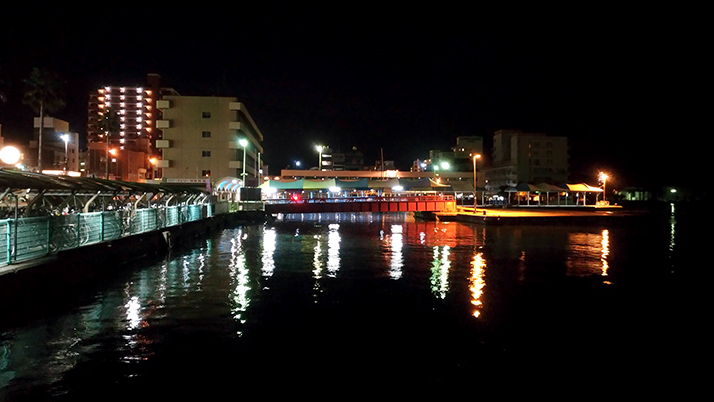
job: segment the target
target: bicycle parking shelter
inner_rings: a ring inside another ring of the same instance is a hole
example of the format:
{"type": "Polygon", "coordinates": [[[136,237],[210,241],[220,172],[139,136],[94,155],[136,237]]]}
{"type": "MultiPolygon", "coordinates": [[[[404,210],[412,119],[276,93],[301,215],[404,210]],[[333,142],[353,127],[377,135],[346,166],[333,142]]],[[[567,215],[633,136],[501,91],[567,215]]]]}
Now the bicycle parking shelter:
{"type": "Polygon", "coordinates": [[[0,266],[41,257],[60,250],[78,247],[202,219],[214,215],[212,200],[207,190],[188,185],[157,183],[132,183],[100,179],[63,176],[52,176],[30,172],[0,169],[0,266]]]}

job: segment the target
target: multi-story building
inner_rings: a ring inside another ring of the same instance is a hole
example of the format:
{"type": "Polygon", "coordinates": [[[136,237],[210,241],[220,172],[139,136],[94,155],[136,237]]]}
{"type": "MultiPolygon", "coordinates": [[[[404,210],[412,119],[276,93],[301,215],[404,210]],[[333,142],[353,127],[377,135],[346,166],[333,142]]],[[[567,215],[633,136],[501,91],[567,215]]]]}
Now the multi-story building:
{"type": "MultiPolygon", "coordinates": [[[[75,132],[70,132],[69,122],[49,116],[44,116],[44,122],[42,132],[42,167],[43,171],[54,172],[64,171],[75,172],[79,171],[79,145],[78,147],[79,135],[75,132]]],[[[35,117],[33,122],[34,128],[33,140],[29,144],[29,155],[25,155],[25,163],[29,166],[38,166],[38,153],[40,117],[35,117]]]]}
{"type": "Polygon", "coordinates": [[[478,163],[483,164],[485,159],[483,153],[483,138],[478,136],[459,136],[457,138],[456,145],[452,148],[454,153],[453,168],[456,171],[467,171],[471,170],[473,163],[473,155],[482,155],[478,163]]]}
{"type": "Polygon", "coordinates": [[[162,137],[161,129],[156,127],[156,121],[161,119],[161,111],[156,108],[156,101],[167,95],[179,95],[174,89],[160,87],[161,80],[159,74],[148,74],[146,85],[140,86],[106,86],[90,93],[89,98],[87,131],[88,139],[88,175],[106,177],[108,166],[110,176],[129,181],[141,181],[154,176],[150,158],[158,155],[154,142],[162,137]],[[114,111],[119,119],[120,129],[115,135],[110,133],[108,139],[98,125],[102,115],[109,110],[114,111]],[[123,165],[123,169],[116,168],[113,173],[106,159],[112,149],[121,154],[117,161],[123,165]],[[140,153],[144,159],[137,163],[128,161],[136,158],[140,153]]]}
{"type": "Polygon", "coordinates": [[[163,138],[156,143],[163,155],[156,165],[163,170],[163,177],[167,179],[197,179],[209,177],[218,179],[228,177],[242,178],[245,171],[246,186],[256,187],[260,182],[260,176],[263,135],[243,104],[233,97],[165,96],[163,100],[157,101],[157,106],[163,113],[163,119],[156,122],[158,128],[163,129],[163,138]],[[241,141],[246,140],[245,146],[241,141]]]}
{"type": "Polygon", "coordinates": [[[569,173],[567,137],[554,137],[539,133],[527,133],[516,130],[498,130],[494,135],[491,164],[486,170],[486,189],[493,191],[498,191],[506,187],[514,187],[523,182],[536,184],[542,182],[555,184],[567,182],[569,173]]]}

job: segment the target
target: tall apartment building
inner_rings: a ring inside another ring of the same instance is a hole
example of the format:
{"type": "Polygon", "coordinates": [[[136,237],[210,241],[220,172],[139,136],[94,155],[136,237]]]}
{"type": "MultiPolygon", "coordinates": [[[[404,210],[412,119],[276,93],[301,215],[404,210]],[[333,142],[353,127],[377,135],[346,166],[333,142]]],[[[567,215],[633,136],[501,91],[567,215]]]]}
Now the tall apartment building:
{"type": "Polygon", "coordinates": [[[87,131],[88,137],[88,174],[103,177],[107,174],[107,163],[105,159],[111,150],[120,155],[117,159],[122,166],[111,174],[115,178],[130,181],[142,181],[153,176],[150,158],[158,155],[155,145],[155,141],[162,138],[162,132],[156,125],[156,121],[161,119],[161,111],[156,108],[156,101],[161,99],[166,95],[179,95],[173,88],[162,88],[159,74],[148,74],[146,84],[141,86],[104,86],[89,94],[87,131]],[[107,141],[105,134],[98,126],[101,116],[108,110],[115,111],[120,121],[120,131],[116,134],[111,134],[107,141]]]}
{"type": "Polygon", "coordinates": [[[497,191],[504,187],[513,187],[522,182],[538,184],[542,182],[555,184],[567,182],[569,173],[568,148],[567,137],[554,137],[539,133],[527,133],[517,130],[498,130],[494,135],[491,166],[486,169],[486,189],[497,191]]]}
{"type": "Polygon", "coordinates": [[[227,177],[241,178],[245,169],[247,186],[257,186],[260,182],[260,173],[263,151],[262,145],[263,135],[244,105],[232,97],[165,96],[163,100],[157,102],[157,106],[163,113],[163,119],[156,122],[157,127],[163,129],[163,139],[156,142],[163,155],[156,165],[163,170],[163,177],[167,179],[196,179],[207,177],[219,179],[227,177]],[[247,146],[241,145],[241,140],[247,140],[247,146]]]}

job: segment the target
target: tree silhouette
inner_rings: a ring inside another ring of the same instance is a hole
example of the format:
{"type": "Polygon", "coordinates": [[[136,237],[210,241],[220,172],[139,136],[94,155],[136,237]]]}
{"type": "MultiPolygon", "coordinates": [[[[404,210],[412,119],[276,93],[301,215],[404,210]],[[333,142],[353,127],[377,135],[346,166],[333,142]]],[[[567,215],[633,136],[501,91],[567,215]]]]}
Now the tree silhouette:
{"type": "Polygon", "coordinates": [[[109,140],[110,136],[119,132],[120,128],[119,118],[115,112],[110,109],[108,109],[101,113],[100,112],[100,117],[98,124],[99,129],[103,131],[106,143],[105,156],[105,178],[108,179],[109,177],[108,161],[109,159],[109,140]]]}
{"type": "Polygon", "coordinates": [[[56,75],[49,71],[40,69],[35,67],[31,72],[29,77],[24,80],[26,91],[23,98],[23,103],[32,107],[35,111],[39,113],[40,120],[38,140],[38,170],[42,172],[42,146],[44,119],[45,112],[53,112],[60,109],[65,105],[62,92],[61,83],[56,75]]]}

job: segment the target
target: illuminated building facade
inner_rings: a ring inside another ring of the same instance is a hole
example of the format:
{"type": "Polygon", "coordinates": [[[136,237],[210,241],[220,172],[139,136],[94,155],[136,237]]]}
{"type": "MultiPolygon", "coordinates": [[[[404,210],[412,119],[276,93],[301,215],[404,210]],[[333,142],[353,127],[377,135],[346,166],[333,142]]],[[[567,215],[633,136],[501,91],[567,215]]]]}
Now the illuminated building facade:
{"type": "MultiPolygon", "coordinates": [[[[116,178],[128,181],[142,181],[156,176],[148,159],[158,154],[154,141],[162,139],[162,131],[156,127],[156,120],[161,118],[161,111],[156,108],[156,101],[167,95],[178,95],[172,88],[163,88],[160,84],[161,80],[159,74],[148,74],[146,85],[140,86],[105,86],[94,91],[89,95],[87,132],[88,136],[88,174],[92,176],[105,177],[106,173],[106,167],[107,143],[110,150],[122,151],[121,154],[141,153],[147,156],[144,161],[138,164],[123,160],[119,160],[125,167],[126,175],[120,174],[121,169],[117,170],[116,178]],[[114,111],[119,119],[120,129],[118,133],[110,135],[108,143],[104,132],[100,130],[98,125],[102,115],[108,110],[114,111]]],[[[132,155],[131,159],[135,159],[136,155],[132,155]]]]}
{"type": "MultiPolygon", "coordinates": [[[[56,172],[65,170],[74,172],[79,171],[79,147],[78,145],[79,137],[78,133],[70,132],[69,122],[49,116],[44,116],[42,148],[42,161],[43,171],[49,171],[56,172]],[[63,139],[63,135],[67,136],[67,143],[63,139]]],[[[33,139],[29,145],[30,153],[24,157],[26,166],[37,166],[40,118],[35,116],[33,123],[34,130],[33,139]]]]}
{"type": "Polygon", "coordinates": [[[158,128],[163,129],[163,138],[155,143],[163,155],[156,165],[163,170],[162,174],[165,179],[196,179],[208,177],[215,179],[230,177],[241,178],[245,170],[247,186],[258,186],[259,182],[263,150],[262,145],[263,135],[244,105],[232,97],[166,96],[156,104],[163,114],[163,119],[156,122],[158,128]],[[246,146],[241,145],[241,140],[247,140],[246,146]]]}
{"type": "Polygon", "coordinates": [[[539,133],[526,133],[516,130],[498,130],[494,135],[491,166],[486,169],[486,189],[493,191],[498,191],[506,187],[514,187],[521,183],[549,183],[554,184],[567,182],[569,173],[569,158],[567,137],[554,137],[539,133]]]}

